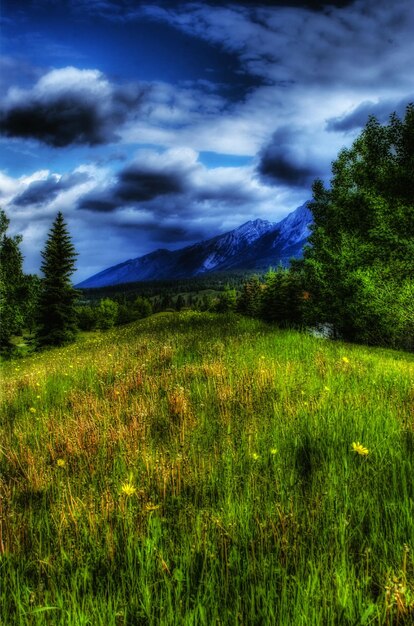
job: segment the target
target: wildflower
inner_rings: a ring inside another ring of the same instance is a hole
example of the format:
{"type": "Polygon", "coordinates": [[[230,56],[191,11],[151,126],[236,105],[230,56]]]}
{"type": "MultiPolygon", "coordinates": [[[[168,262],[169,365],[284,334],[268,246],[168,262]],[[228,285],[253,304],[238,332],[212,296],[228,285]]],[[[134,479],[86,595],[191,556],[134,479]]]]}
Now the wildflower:
{"type": "Polygon", "coordinates": [[[342,362],[346,364],[348,364],[350,362],[348,358],[349,357],[343,356],[342,358],[342,362]]]}
{"type": "Polygon", "coordinates": [[[58,458],[56,462],[57,466],[61,468],[65,467],[65,460],[61,458],[58,458]]]}
{"type": "Polygon", "coordinates": [[[253,460],[255,460],[255,461],[259,459],[260,458],[258,454],[257,453],[253,453],[252,456],[253,460]]]}
{"type": "Polygon", "coordinates": [[[160,508],[160,505],[156,505],[151,503],[147,503],[145,507],[145,510],[148,512],[156,510],[160,508]]]}
{"type": "Polygon", "coordinates": [[[275,448],[271,448],[270,450],[270,454],[272,455],[276,455],[277,451],[277,449],[275,448]]]}
{"type": "Polygon", "coordinates": [[[33,414],[36,413],[36,408],[32,407],[30,407],[29,410],[29,412],[33,414]]]}
{"type": "Polygon", "coordinates": [[[351,447],[353,451],[357,454],[361,456],[367,456],[369,452],[368,448],[364,447],[361,443],[357,442],[353,442],[351,447]]]}
{"type": "Polygon", "coordinates": [[[122,484],[121,489],[121,493],[129,497],[135,494],[136,493],[136,489],[130,482],[126,482],[122,484]]]}

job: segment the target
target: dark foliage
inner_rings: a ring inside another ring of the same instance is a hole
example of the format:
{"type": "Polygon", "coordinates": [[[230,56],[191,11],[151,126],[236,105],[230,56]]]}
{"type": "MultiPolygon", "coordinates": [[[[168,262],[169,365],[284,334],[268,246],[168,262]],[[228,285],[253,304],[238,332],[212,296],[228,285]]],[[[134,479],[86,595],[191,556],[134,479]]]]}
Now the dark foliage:
{"type": "Polygon", "coordinates": [[[44,277],[42,281],[39,298],[37,339],[39,346],[52,345],[63,345],[75,339],[77,328],[77,319],[75,305],[78,298],[78,292],[73,288],[70,277],[75,270],[75,263],[76,253],[66,226],[62,213],[59,212],[49,233],[42,255],[43,261],[41,267],[44,277]]]}

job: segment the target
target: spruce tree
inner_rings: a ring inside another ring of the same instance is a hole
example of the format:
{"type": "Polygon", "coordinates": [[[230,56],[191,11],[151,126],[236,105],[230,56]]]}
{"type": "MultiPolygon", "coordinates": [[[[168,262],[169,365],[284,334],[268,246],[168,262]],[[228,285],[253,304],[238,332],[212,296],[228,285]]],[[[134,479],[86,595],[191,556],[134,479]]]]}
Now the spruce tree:
{"type": "Polygon", "coordinates": [[[76,253],[61,212],[59,212],[49,233],[44,249],[41,254],[43,259],[41,267],[44,276],[42,283],[39,297],[37,339],[40,346],[49,345],[62,345],[70,342],[75,339],[77,329],[75,305],[78,297],[78,292],[73,288],[70,277],[75,270],[75,263],[76,253]]]}

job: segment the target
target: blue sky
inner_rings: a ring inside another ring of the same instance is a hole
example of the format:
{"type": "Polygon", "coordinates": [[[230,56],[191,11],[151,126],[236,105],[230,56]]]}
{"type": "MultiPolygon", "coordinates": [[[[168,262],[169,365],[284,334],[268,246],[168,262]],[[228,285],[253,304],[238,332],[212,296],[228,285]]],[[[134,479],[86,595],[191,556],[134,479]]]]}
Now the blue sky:
{"type": "Polygon", "coordinates": [[[0,202],[10,218],[12,231],[22,233],[26,272],[38,272],[44,239],[58,210],[63,211],[79,255],[76,282],[104,268],[162,247],[174,249],[225,231],[257,217],[276,222],[311,196],[311,183],[317,176],[329,181],[331,163],[341,148],[350,145],[372,113],[385,123],[393,110],[402,114],[407,103],[414,101],[414,5],[412,0],[301,1],[233,2],[138,2],[131,0],[3,0],[1,17],[0,116],[0,202]]]}

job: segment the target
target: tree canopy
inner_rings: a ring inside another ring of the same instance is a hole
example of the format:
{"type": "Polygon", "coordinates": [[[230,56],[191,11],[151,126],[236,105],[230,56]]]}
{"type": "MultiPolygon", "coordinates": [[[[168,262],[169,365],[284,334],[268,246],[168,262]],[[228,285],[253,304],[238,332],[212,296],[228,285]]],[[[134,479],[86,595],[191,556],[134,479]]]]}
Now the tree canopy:
{"type": "Polygon", "coordinates": [[[412,345],[414,331],[414,106],[409,104],[403,120],[392,114],[387,125],[381,125],[374,116],[369,119],[363,131],[350,148],[342,150],[333,164],[331,184],[329,189],[318,179],[313,186],[313,201],[309,204],[314,220],[308,246],[304,255],[305,274],[311,297],[309,310],[313,321],[331,323],[338,334],[346,339],[392,345],[412,345]]]}

